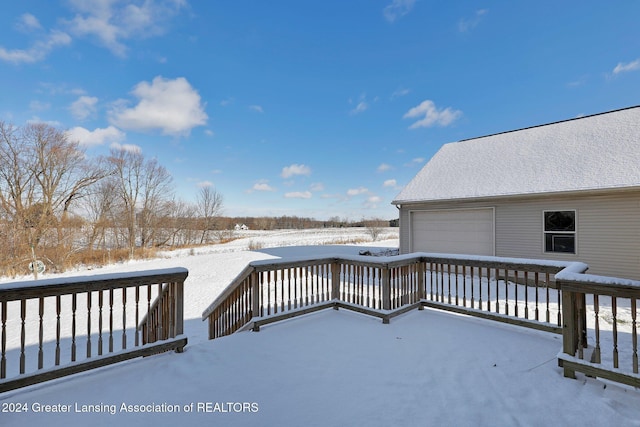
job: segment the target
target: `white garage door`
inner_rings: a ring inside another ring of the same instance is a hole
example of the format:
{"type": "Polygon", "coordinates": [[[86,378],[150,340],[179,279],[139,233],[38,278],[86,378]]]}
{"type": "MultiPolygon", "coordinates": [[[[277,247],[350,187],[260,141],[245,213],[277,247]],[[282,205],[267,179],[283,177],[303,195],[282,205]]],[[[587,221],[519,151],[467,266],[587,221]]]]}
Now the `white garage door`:
{"type": "Polygon", "coordinates": [[[412,252],[431,252],[478,255],[494,255],[494,212],[492,208],[485,209],[453,210],[425,211],[415,211],[411,213],[411,224],[412,252]]]}

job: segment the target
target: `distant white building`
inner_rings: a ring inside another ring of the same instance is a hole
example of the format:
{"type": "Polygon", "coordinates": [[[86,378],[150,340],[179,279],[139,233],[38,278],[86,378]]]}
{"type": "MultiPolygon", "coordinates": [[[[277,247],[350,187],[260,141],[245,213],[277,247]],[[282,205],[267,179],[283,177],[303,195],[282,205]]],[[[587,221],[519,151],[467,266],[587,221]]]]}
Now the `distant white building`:
{"type": "Polygon", "coordinates": [[[234,228],[236,231],[243,230],[249,230],[249,227],[244,224],[236,224],[234,227],[234,228]]]}
{"type": "Polygon", "coordinates": [[[640,106],[446,144],[433,157],[393,201],[400,211],[400,252],[432,252],[583,261],[589,265],[591,273],[640,279],[640,106]]]}

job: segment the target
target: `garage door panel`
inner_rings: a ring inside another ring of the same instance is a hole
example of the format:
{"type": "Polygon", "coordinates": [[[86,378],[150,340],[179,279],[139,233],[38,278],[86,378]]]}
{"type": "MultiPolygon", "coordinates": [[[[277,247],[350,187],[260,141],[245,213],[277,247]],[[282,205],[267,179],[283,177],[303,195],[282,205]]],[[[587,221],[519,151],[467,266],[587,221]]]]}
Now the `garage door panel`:
{"type": "Polygon", "coordinates": [[[412,250],[419,252],[434,252],[479,255],[494,255],[494,212],[492,208],[486,209],[427,211],[416,211],[412,212],[411,226],[412,250]]]}

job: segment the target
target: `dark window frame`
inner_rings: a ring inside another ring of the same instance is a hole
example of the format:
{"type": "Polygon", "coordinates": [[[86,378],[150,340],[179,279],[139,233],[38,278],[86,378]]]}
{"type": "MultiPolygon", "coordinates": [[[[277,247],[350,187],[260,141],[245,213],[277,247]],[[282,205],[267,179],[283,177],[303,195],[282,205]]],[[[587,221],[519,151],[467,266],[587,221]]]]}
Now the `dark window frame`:
{"type": "Polygon", "coordinates": [[[577,254],[577,210],[573,209],[563,209],[561,210],[544,210],[542,215],[543,241],[543,253],[554,254],[564,254],[573,255],[577,254]],[[559,214],[554,218],[551,214],[559,214]]]}

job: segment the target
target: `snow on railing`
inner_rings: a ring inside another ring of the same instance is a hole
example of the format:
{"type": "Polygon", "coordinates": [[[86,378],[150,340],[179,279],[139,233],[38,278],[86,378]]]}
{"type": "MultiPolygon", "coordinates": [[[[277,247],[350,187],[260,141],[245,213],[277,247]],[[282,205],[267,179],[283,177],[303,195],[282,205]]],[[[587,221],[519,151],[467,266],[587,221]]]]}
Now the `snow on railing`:
{"type": "Polygon", "coordinates": [[[0,286],[1,349],[0,362],[0,392],[14,389],[133,358],[170,350],[181,351],[188,341],[183,335],[183,288],[188,272],[184,267],[140,272],[52,279],[4,284],[0,286]]]}
{"type": "Polygon", "coordinates": [[[559,356],[559,363],[564,369],[565,377],[575,378],[575,372],[579,371],[587,375],[601,377],[640,388],[640,377],[638,363],[637,312],[637,302],[640,297],[640,281],[572,272],[567,269],[559,273],[556,277],[563,294],[563,311],[566,318],[563,333],[563,349],[559,356]]]}
{"type": "Polygon", "coordinates": [[[214,339],[248,327],[258,329],[263,324],[329,307],[342,307],[380,317],[386,323],[392,317],[408,310],[427,306],[560,333],[561,329],[561,305],[560,293],[555,284],[554,274],[570,265],[582,272],[587,268],[585,264],[495,257],[475,257],[445,254],[415,253],[391,257],[340,256],[317,259],[293,259],[253,261],[203,313],[203,320],[209,320],[209,338],[214,339]]]}

